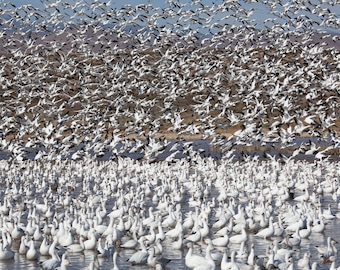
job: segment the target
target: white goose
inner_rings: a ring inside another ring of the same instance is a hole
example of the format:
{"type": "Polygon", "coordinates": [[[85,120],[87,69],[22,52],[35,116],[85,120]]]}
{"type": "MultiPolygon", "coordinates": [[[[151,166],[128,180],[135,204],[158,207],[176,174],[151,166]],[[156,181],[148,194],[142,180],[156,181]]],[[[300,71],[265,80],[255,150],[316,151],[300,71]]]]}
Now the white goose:
{"type": "Polygon", "coordinates": [[[212,240],[212,244],[217,247],[225,247],[227,246],[229,242],[229,237],[227,233],[226,235],[225,235],[221,237],[216,238],[212,240]]]}
{"type": "Polygon", "coordinates": [[[91,228],[88,233],[88,240],[84,241],[84,249],[87,250],[94,250],[96,247],[97,242],[97,238],[95,232],[93,228],[91,228]]]}
{"type": "Polygon", "coordinates": [[[297,266],[301,269],[305,270],[310,269],[310,261],[311,253],[307,252],[305,254],[304,252],[303,258],[299,259],[297,263],[297,266]]]}
{"type": "Polygon", "coordinates": [[[193,269],[215,269],[215,263],[211,257],[211,253],[212,245],[210,244],[209,243],[206,249],[206,255],[207,256],[203,257],[199,255],[193,254],[193,244],[192,242],[188,242],[187,244],[189,248],[189,249],[185,257],[185,265],[190,268],[193,269]]]}
{"type": "Polygon", "coordinates": [[[323,260],[327,260],[331,257],[335,255],[337,255],[337,249],[335,246],[336,241],[330,237],[328,237],[327,240],[327,246],[315,246],[319,254],[323,259],[323,260]]]}
{"type": "Polygon", "coordinates": [[[70,260],[68,259],[66,254],[64,252],[61,259],[59,257],[56,253],[55,255],[57,256],[54,256],[50,259],[45,261],[40,264],[40,267],[45,270],[66,270],[68,265],[70,265],[72,264],[70,260]]]}
{"type": "Polygon", "coordinates": [[[119,270],[119,268],[117,262],[118,252],[115,250],[113,254],[113,265],[114,265],[112,269],[113,270],[119,270]]]}
{"type": "Polygon", "coordinates": [[[15,252],[11,250],[5,249],[3,247],[3,243],[4,242],[0,241],[0,261],[9,260],[14,258],[15,252]]]}
{"type": "Polygon", "coordinates": [[[229,238],[229,242],[233,244],[239,244],[243,242],[247,241],[248,237],[247,233],[244,226],[243,227],[241,231],[241,234],[234,235],[229,238]]]}
{"type": "Polygon", "coordinates": [[[48,241],[46,236],[44,236],[43,240],[40,245],[39,250],[40,255],[43,256],[49,256],[49,251],[50,245],[48,241]]]}
{"type": "Polygon", "coordinates": [[[227,250],[225,250],[223,256],[221,263],[221,270],[238,270],[240,269],[239,265],[235,262],[236,251],[232,251],[231,256],[231,260],[229,263],[227,260],[227,250]]]}
{"type": "Polygon", "coordinates": [[[124,243],[119,246],[126,249],[135,249],[138,245],[137,232],[135,231],[133,231],[133,239],[130,239],[125,242],[124,243]]]}
{"type": "Polygon", "coordinates": [[[273,222],[273,218],[272,215],[269,219],[269,226],[266,228],[264,228],[256,233],[256,236],[266,239],[267,238],[269,238],[273,236],[275,231],[274,229],[273,222]]]}
{"type": "Polygon", "coordinates": [[[39,253],[36,249],[34,243],[34,242],[32,239],[29,244],[29,249],[27,250],[26,257],[27,260],[37,260],[39,257],[39,253]]]}
{"type": "Polygon", "coordinates": [[[73,253],[82,253],[85,249],[84,241],[83,236],[80,236],[79,239],[79,243],[74,243],[70,245],[67,246],[67,251],[73,253]]]}
{"type": "Polygon", "coordinates": [[[147,263],[147,261],[149,254],[144,243],[145,240],[142,236],[139,240],[139,245],[140,243],[141,250],[138,251],[131,256],[128,261],[132,264],[134,265],[145,264],[147,263]]]}

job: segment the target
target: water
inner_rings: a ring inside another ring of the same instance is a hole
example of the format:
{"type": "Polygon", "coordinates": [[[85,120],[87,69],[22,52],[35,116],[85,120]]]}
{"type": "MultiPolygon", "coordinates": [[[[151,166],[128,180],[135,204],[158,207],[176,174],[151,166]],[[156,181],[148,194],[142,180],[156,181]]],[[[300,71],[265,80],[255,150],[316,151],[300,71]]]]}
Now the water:
{"type": "MultiPolygon", "coordinates": [[[[107,199],[106,207],[109,213],[117,201],[116,193],[112,190],[112,195],[104,195],[105,190],[97,187],[110,175],[113,181],[125,177],[130,170],[130,175],[126,178],[125,189],[136,187],[145,183],[145,177],[152,174],[147,170],[157,169],[165,175],[159,175],[160,179],[182,177],[183,173],[188,179],[181,178],[178,182],[180,185],[183,180],[183,186],[192,179],[211,175],[213,180],[218,169],[222,170],[223,166],[211,163],[188,166],[171,167],[176,165],[145,164],[137,169],[131,171],[132,163],[123,165],[115,163],[82,163],[76,162],[70,163],[29,163],[18,164],[15,170],[13,164],[7,168],[8,164],[2,163],[1,169],[2,175],[2,182],[1,195],[13,193],[13,186],[8,183],[15,178],[20,184],[29,183],[34,185],[48,179],[58,180],[65,184],[57,186],[58,191],[70,190],[70,194],[75,198],[80,198],[84,202],[90,193],[107,199]],[[211,171],[207,171],[203,166],[207,166],[212,165],[211,171]],[[133,179],[137,172],[141,178],[133,179]],[[6,191],[5,185],[10,186],[6,191]],[[70,186],[75,188],[71,190],[70,186]]],[[[340,239],[340,234],[338,229],[340,224],[338,219],[327,221],[326,228],[323,234],[313,233],[309,239],[303,239],[300,247],[294,248],[294,263],[308,251],[312,254],[311,261],[320,261],[315,245],[326,245],[327,236],[331,236],[336,240],[340,239]]],[[[184,263],[184,258],[188,249],[180,250],[173,250],[170,239],[164,239],[163,244],[163,257],[171,259],[167,269],[187,269],[184,263]]],[[[26,260],[25,256],[18,254],[19,242],[14,242],[12,248],[16,252],[14,260],[0,262],[0,269],[39,269],[39,262],[31,262],[26,260]]],[[[79,269],[86,268],[96,257],[96,251],[86,251],[82,254],[75,254],[69,253],[69,258],[73,264],[67,269],[79,269]]],[[[149,269],[148,265],[136,266],[131,266],[127,260],[136,250],[121,249],[119,252],[118,265],[121,269],[149,269]]],[[[265,240],[257,238],[250,232],[247,245],[255,244],[255,254],[262,256],[273,239],[265,240]]],[[[37,190],[36,196],[27,196],[23,193],[14,199],[14,205],[20,205],[24,202],[28,202],[37,198],[41,204],[44,192],[37,190]]],[[[333,201],[331,194],[323,194],[320,208],[325,209],[330,203],[334,213],[339,212],[337,202],[333,201]]],[[[190,211],[195,211],[195,207],[189,206],[190,193],[188,190],[181,205],[181,211],[184,217],[190,211]]],[[[49,198],[49,203],[57,203],[57,215],[65,212],[65,207],[59,205],[60,197],[57,192],[52,192],[49,198]]],[[[97,258],[101,269],[113,269],[112,257],[107,258],[97,258]]],[[[306,168],[306,174],[314,170],[327,171],[327,166],[323,167],[309,164],[306,168]]],[[[210,202],[218,196],[217,189],[212,183],[209,197],[205,201],[210,202]]],[[[201,243],[195,246],[194,252],[204,255],[206,243],[201,243]]],[[[144,198],[144,205],[145,211],[152,206],[157,206],[148,198],[144,198]]],[[[227,172],[238,171],[238,166],[243,163],[235,163],[235,167],[231,164],[227,172]]],[[[210,227],[215,221],[213,208],[209,223],[210,227]]],[[[230,245],[229,252],[239,249],[239,245],[230,245]]],[[[318,269],[329,269],[329,264],[318,266],[318,269]]],[[[26,224],[27,212],[22,215],[22,222],[26,224]]],[[[304,193],[297,190],[294,195],[296,197],[304,193]]],[[[211,233],[209,237],[214,238],[215,230],[211,229],[211,233]]],[[[240,199],[239,203],[246,205],[250,203],[240,199]]],[[[301,171],[291,175],[298,177],[301,171]]],[[[296,201],[290,200],[290,204],[295,205],[296,201]]],[[[104,224],[108,224],[110,220],[106,218],[104,224]]],[[[155,179],[150,179],[152,183],[156,183],[155,179]]],[[[314,173],[323,179],[324,176],[314,173]]],[[[217,249],[221,254],[223,249],[217,249]]],[[[49,258],[40,258],[41,261],[49,258]]],[[[250,170],[251,166],[245,168],[250,170]]],[[[332,177],[337,177],[336,173],[332,177]]],[[[153,188],[157,188],[156,184],[153,188]]]]}

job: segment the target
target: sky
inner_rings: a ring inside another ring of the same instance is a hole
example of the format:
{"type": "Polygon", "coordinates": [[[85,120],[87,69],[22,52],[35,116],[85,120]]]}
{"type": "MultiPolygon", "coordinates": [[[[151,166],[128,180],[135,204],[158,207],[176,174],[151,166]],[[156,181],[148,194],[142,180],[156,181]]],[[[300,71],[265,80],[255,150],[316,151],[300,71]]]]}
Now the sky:
{"type": "MultiPolygon", "coordinates": [[[[263,29],[267,26],[270,27],[274,24],[271,21],[266,19],[275,17],[275,23],[285,24],[285,19],[282,19],[275,15],[283,11],[283,7],[276,5],[273,10],[272,14],[268,5],[263,4],[266,0],[261,0],[262,4],[258,1],[254,0],[245,0],[241,1],[229,0],[223,0],[226,2],[236,2],[240,3],[240,9],[242,8],[246,10],[252,10],[249,18],[257,29],[263,29]]],[[[224,2],[219,0],[202,0],[198,1],[192,0],[183,0],[179,1],[175,0],[133,0],[127,1],[113,0],[109,1],[101,0],[96,0],[95,2],[108,3],[110,8],[121,8],[126,5],[136,6],[140,4],[150,4],[157,9],[157,12],[161,12],[164,9],[172,5],[171,2],[177,3],[178,2],[185,4],[182,10],[190,10],[188,9],[196,10],[200,7],[199,2],[206,6],[211,6],[215,3],[219,5],[224,2]]],[[[307,3],[301,5],[306,7],[309,6],[308,1],[314,4],[318,4],[323,8],[328,9],[337,16],[337,21],[340,18],[340,1],[312,0],[295,0],[291,1],[287,0],[280,0],[284,3],[307,3]],[[338,2],[339,4],[331,4],[338,2]]],[[[55,0],[48,1],[44,0],[14,0],[8,1],[0,1],[3,5],[10,2],[17,6],[25,5],[29,4],[37,8],[44,8],[44,4],[55,2],[55,0]]],[[[212,24],[215,22],[233,24],[242,24],[239,22],[235,21],[235,17],[232,16],[225,20],[220,21],[227,14],[214,13],[209,23],[212,24]]],[[[311,20],[320,21],[317,16],[305,9],[305,11],[301,10],[292,15],[295,16],[308,16],[311,20]]],[[[313,27],[320,30],[325,30],[340,34],[340,30],[338,27],[326,28],[319,26],[316,23],[313,27]]],[[[196,28],[203,27],[190,21],[191,26],[198,27],[196,28]]],[[[73,0],[63,1],[64,2],[68,2],[72,5],[76,2],[73,0]]],[[[166,24],[166,22],[159,17],[158,22],[166,24]]],[[[80,0],[91,4],[95,1],[85,0],[80,0]]],[[[287,26],[287,30],[293,30],[291,26],[287,26]]],[[[274,3],[278,1],[267,1],[269,3],[274,3]]],[[[185,18],[183,18],[183,22],[185,22],[185,18]]],[[[229,12],[230,15],[233,12],[229,12]]],[[[202,29],[204,31],[208,31],[203,29],[202,29]]]]}

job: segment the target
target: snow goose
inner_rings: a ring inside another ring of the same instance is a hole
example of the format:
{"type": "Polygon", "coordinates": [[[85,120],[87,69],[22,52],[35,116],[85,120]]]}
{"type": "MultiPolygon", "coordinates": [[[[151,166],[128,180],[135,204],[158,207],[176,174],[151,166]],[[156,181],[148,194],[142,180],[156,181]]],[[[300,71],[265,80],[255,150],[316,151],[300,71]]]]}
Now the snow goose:
{"type": "Polygon", "coordinates": [[[39,263],[41,268],[45,270],[52,270],[60,266],[61,261],[60,258],[56,252],[56,251],[54,248],[52,253],[51,251],[51,256],[53,257],[49,259],[41,262],[39,263]]]}
{"type": "Polygon", "coordinates": [[[154,216],[153,209],[154,211],[153,207],[150,207],[148,210],[149,214],[148,218],[144,218],[142,222],[143,225],[146,226],[150,226],[150,224],[154,223],[156,219],[155,214],[154,216]]]}
{"type": "Polygon", "coordinates": [[[300,246],[301,242],[300,231],[300,229],[297,229],[295,233],[291,235],[287,234],[285,238],[282,242],[284,244],[290,247],[295,247],[300,246]]]}
{"type": "Polygon", "coordinates": [[[58,240],[58,244],[61,246],[66,247],[73,244],[74,242],[73,237],[71,232],[71,228],[68,228],[62,231],[64,232],[61,234],[57,234],[58,240]]]}
{"type": "Polygon", "coordinates": [[[200,228],[201,239],[203,239],[209,235],[210,231],[208,224],[208,218],[206,217],[204,217],[202,221],[202,228],[200,228]]]}
{"type": "Polygon", "coordinates": [[[70,245],[67,246],[67,251],[73,253],[82,253],[85,249],[84,240],[83,236],[80,236],[79,239],[79,243],[74,243],[70,245]]]}
{"type": "Polygon", "coordinates": [[[248,251],[245,245],[245,242],[242,242],[240,245],[239,249],[236,253],[236,256],[235,257],[240,261],[246,261],[248,257],[248,251]]]}
{"type": "Polygon", "coordinates": [[[179,234],[178,238],[177,240],[172,242],[171,247],[175,250],[181,250],[183,247],[183,234],[179,234]]]}
{"type": "Polygon", "coordinates": [[[321,217],[327,220],[331,220],[336,218],[336,216],[332,213],[331,209],[331,205],[329,203],[327,209],[324,209],[321,215],[321,217]]]}
{"type": "Polygon", "coordinates": [[[274,229],[273,222],[273,218],[271,215],[269,218],[269,226],[266,228],[264,228],[256,233],[256,237],[257,236],[261,238],[265,239],[269,238],[273,236],[275,231],[274,229]]]}
{"type": "Polygon", "coordinates": [[[155,252],[154,247],[150,247],[149,250],[148,258],[147,259],[147,263],[149,266],[154,268],[157,262],[157,258],[155,256],[155,252]]]}
{"type": "Polygon", "coordinates": [[[146,245],[149,245],[154,244],[155,240],[156,242],[156,235],[154,226],[153,224],[150,228],[150,234],[146,235],[144,235],[144,237],[146,241],[146,245]]]}
{"type": "Polygon", "coordinates": [[[41,243],[39,248],[39,252],[41,256],[49,256],[49,251],[50,245],[48,241],[46,236],[45,235],[41,243]]]}
{"type": "Polygon", "coordinates": [[[14,226],[11,232],[11,236],[13,240],[17,240],[21,239],[21,238],[24,234],[24,230],[20,227],[18,226],[17,222],[14,222],[14,226]]]}
{"type": "Polygon", "coordinates": [[[128,260],[130,263],[134,265],[145,264],[147,263],[147,261],[149,254],[146,248],[144,241],[145,241],[144,237],[141,237],[138,242],[139,242],[141,249],[133,254],[128,260]]]}
{"type": "Polygon", "coordinates": [[[226,234],[224,236],[213,239],[212,240],[212,244],[217,247],[226,247],[228,245],[229,241],[229,236],[230,235],[226,234]]]}
{"type": "Polygon", "coordinates": [[[43,240],[43,234],[39,226],[36,226],[35,232],[34,232],[33,236],[33,240],[35,241],[39,241],[39,242],[43,240]]]}
{"type": "Polygon", "coordinates": [[[3,243],[4,242],[0,241],[0,261],[9,260],[14,258],[15,252],[11,250],[7,249],[4,249],[3,243]]]}
{"type": "Polygon", "coordinates": [[[314,218],[312,224],[312,232],[317,233],[323,233],[325,229],[325,224],[322,217],[321,218],[320,214],[319,212],[319,216],[318,218],[314,218]]]}
{"type": "Polygon", "coordinates": [[[304,270],[310,269],[310,261],[311,253],[307,252],[305,254],[304,252],[303,258],[299,259],[297,263],[297,266],[300,268],[304,270]]]}
{"type": "Polygon", "coordinates": [[[70,260],[68,259],[66,254],[63,254],[61,260],[59,257],[57,258],[52,257],[52,258],[46,261],[42,262],[42,264],[40,265],[43,270],[66,270],[68,265],[70,265],[72,264],[70,260]]]}
{"type": "Polygon", "coordinates": [[[124,243],[120,245],[120,247],[128,249],[135,249],[138,245],[137,232],[135,231],[133,231],[133,239],[130,239],[125,242],[124,243]]]}
{"type": "Polygon", "coordinates": [[[336,267],[336,258],[332,258],[331,260],[331,264],[329,268],[329,270],[340,270],[340,266],[336,267]]]}
{"type": "Polygon", "coordinates": [[[233,244],[239,244],[243,242],[247,241],[248,237],[247,233],[245,229],[245,227],[243,227],[241,233],[241,234],[234,235],[229,238],[229,242],[233,244]]]}
{"type": "Polygon", "coordinates": [[[27,260],[37,260],[39,257],[39,252],[36,250],[35,245],[33,240],[31,240],[29,244],[29,249],[27,250],[26,257],[27,260]]]}
{"type": "Polygon", "coordinates": [[[279,263],[277,266],[278,269],[283,270],[291,270],[295,269],[293,267],[293,259],[290,255],[290,257],[287,257],[284,262],[279,263]]]}
{"type": "Polygon", "coordinates": [[[215,269],[215,263],[212,258],[211,255],[212,244],[208,244],[206,250],[206,256],[204,257],[199,255],[193,254],[193,244],[192,242],[188,242],[187,244],[189,248],[189,249],[185,257],[185,265],[190,268],[193,269],[215,269]]]}
{"type": "Polygon", "coordinates": [[[337,255],[337,249],[335,245],[336,241],[330,237],[327,237],[327,245],[325,246],[315,246],[319,254],[323,259],[323,260],[327,260],[331,257],[335,255],[337,255]]]}
{"type": "Polygon", "coordinates": [[[91,228],[88,233],[88,240],[84,241],[84,246],[85,250],[94,250],[96,247],[97,242],[97,238],[95,233],[94,228],[91,228]]]}
{"type": "Polygon", "coordinates": [[[281,237],[285,232],[285,230],[282,223],[282,219],[280,213],[278,216],[278,221],[274,223],[273,222],[274,232],[274,236],[276,236],[281,237]]]}
{"type": "MultiPolygon", "coordinates": [[[[161,241],[165,240],[166,236],[163,229],[161,222],[161,220],[159,220],[158,223],[158,231],[156,235],[156,239],[160,239],[161,241]]],[[[178,222],[181,224],[182,223],[182,219],[180,218],[178,222]]],[[[179,227],[178,229],[180,230],[179,227]]]]}
{"type": "Polygon", "coordinates": [[[236,251],[232,251],[231,255],[231,259],[229,263],[227,260],[227,252],[225,249],[221,263],[221,270],[238,270],[240,269],[239,265],[235,262],[236,251]]]}
{"type": "Polygon", "coordinates": [[[117,263],[118,251],[115,250],[113,254],[113,266],[112,270],[119,270],[118,264],[117,263]]]}
{"type": "Polygon", "coordinates": [[[103,225],[100,226],[98,225],[94,227],[95,231],[100,234],[104,236],[111,234],[113,231],[113,227],[115,218],[113,216],[109,216],[109,224],[107,226],[103,225]]]}
{"type": "Polygon", "coordinates": [[[154,247],[150,247],[149,255],[147,260],[147,264],[155,269],[157,268],[164,269],[166,266],[171,260],[166,258],[161,257],[157,257],[155,256],[155,252],[154,247]]]}
{"type": "Polygon", "coordinates": [[[179,235],[183,233],[182,219],[180,218],[179,218],[175,227],[176,228],[171,229],[165,233],[165,236],[167,237],[174,238],[172,239],[178,238],[179,235]]]}
{"type": "MultiPolygon", "coordinates": [[[[194,224],[193,212],[191,211],[190,210],[187,214],[187,216],[184,220],[182,225],[183,229],[190,230],[193,228],[194,224]]],[[[340,208],[340,205],[339,206],[340,208]]]]}
{"type": "Polygon", "coordinates": [[[185,242],[191,242],[195,243],[201,240],[202,238],[201,239],[201,234],[200,230],[197,230],[197,231],[190,235],[185,238],[185,242]]]}
{"type": "Polygon", "coordinates": [[[311,226],[312,220],[310,220],[308,219],[306,224],[306,228],[305,229],[301,229],[299,232],[300,236],[302,239],[306,239],[311,235],[312,231],[311,226]]]}
{"type": "Polygon", "coordinates": [[[28,246],[28,235],[23,235],[21,238],[20,244],[19,247],[18,253],[23,255],[26,254],[29,247],[28,246]]]}
{"type": "Polygon", "coordinates": [[[97,256],[100,257],[111,257],[114,251],[114,247],[110,245],[106,242],[104,247],[102,244],[102,239],[98,237],[96,249],[97,251],[97,256]]]}

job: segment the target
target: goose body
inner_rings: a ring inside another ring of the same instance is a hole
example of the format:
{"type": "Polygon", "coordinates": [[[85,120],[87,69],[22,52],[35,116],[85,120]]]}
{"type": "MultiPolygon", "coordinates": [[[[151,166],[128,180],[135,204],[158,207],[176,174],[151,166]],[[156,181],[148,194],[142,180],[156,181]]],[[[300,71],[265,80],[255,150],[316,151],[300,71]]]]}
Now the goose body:
{"type": "Polygon", "coordinates": [[[36,249],[34,243],[34,242],[35,241],[31,240],[29,245],[29,249],[27,251],[26,256],[27,260],[37,260],[39,257],[39,253],[36,249]]]}
{"type": "Polygon", "coordinates": [[[205,270],[215,269],[215,263],[212,258],[211,255],[211,245],[208,245],[206,251],[206,256],[204,257],[199,255],[193,254],[193,244],[194,243],[190,242],[188,243],[189,249],[185,257],[185,265],[190,268],[193,269],[207,269],[205,270]]]}
{"type": "Polygon", "coordinates": [[[15,252],[11,250],[5,249],[3,248],[3,244],[4,243],[0,242],[0,261],[4,261],[13,259],[15,254],[15,252]]]}

